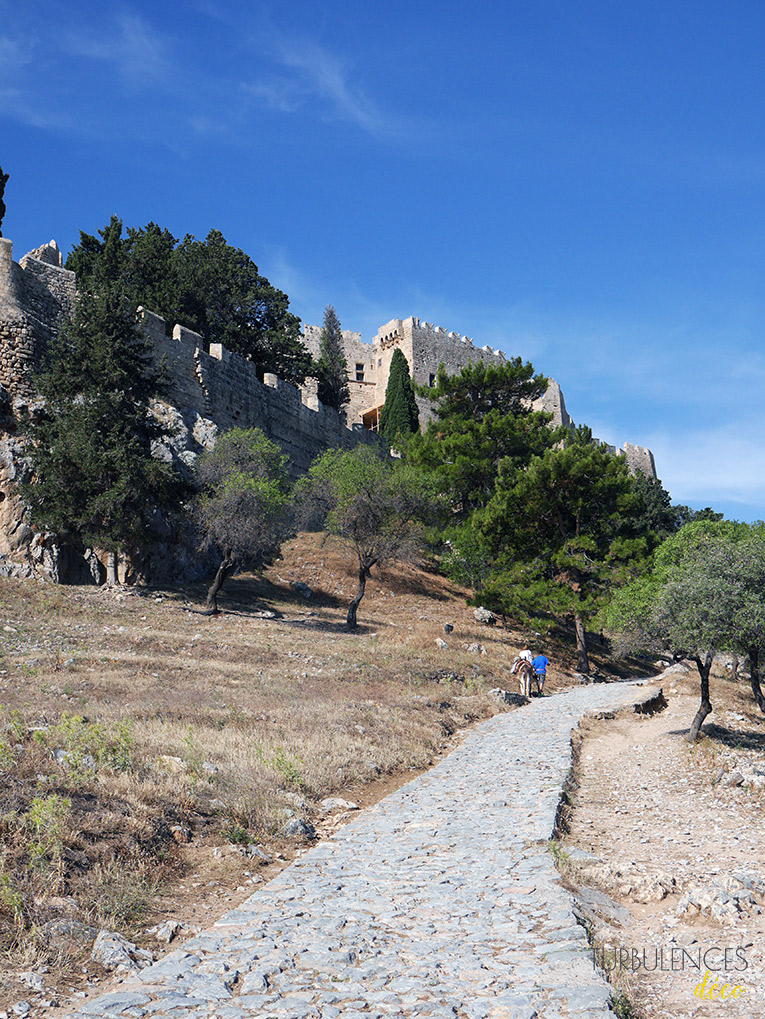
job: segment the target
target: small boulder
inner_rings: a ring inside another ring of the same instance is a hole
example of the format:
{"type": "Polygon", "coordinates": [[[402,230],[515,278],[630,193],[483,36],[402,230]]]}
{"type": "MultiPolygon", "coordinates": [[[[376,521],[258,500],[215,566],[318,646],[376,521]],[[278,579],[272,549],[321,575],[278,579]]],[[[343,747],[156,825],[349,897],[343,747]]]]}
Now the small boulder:
{"type": "Polygon", "coordinates": [[[448,635],[452,633],[454,629],[454,628],[453,624],[448,623],[443,626],[443,630],[446,635],[448,635]]]}
{"type": "Polygon", "coordinates": [[[39,973],[31,971],[26,971],[18,974],[19,981],[27,987],[36,992],[40,992],[43,990],[44,984],[43,976],[39,973]]]}
{"type": "Polygon", "coordinates": [[[474,617],[476,621],[488,625],[495,625],[497,622],[497,617],[489,610],[483,607],[479,607],[474,610],[474,617]]]}
{"type": "Polygon", "coordinates": [[[320,808],[322,812],[329,812],[335,810],[340,810],[351,811],[358,810],[359,806],[355,802],[336,797],[324,798],[320,803],[320,808]]]}
{"type": "Polygon", "coordinates": [[[150,933],[153,933],[157,941],[168,944],[176,937],[179,932],[186,928],[186,925],[178,921],[169,920],[151,929],[150,933]]]}
{"type": "Polygon", "coordinates": [[[291,584],[292,589],[303,598],[310,599],[313,595],[313,591],[308,585],[301,581],[293,581],[291,584]]]}
{"type": "Polygon", "coordinates": [[[150,952],[141,949],[118,933],[102,929],[98,934],[92,952],[93,961],[110,970],[119,968],[137,972],[154,962],[153,956],[150,952]]]}
{"type": "Polygon", "coordinates": [[[272,858],[260,847],[253,843],[248,844],[248,845],[241,847],[242,854],[250,858],[259,859],[262,863],[266,864],[270,863],[272,858]]]}
{"type": "Polygon", "coordinates": [[[299,837],[307,839],[312,839],[316,838],[316,832],[313,826],[309,821],[297,817],[293,817],[286,821],[281,830],[282,835],[288,837],[299,837]]]}
{"type": "Polygon", "coordinates": [[[441,650],[448,650],[448,643],[441,638],[437,638],[435,642],[436,646],[441,650]]]}

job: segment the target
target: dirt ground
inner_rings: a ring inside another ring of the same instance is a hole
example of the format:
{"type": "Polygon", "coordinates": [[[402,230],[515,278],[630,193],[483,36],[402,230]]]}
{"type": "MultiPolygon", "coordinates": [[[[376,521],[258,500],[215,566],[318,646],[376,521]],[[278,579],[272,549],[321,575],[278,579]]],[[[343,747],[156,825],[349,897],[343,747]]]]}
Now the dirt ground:
{"type": "Polygon", "coordinates": [[[573,805],[560,847],[560,866],[572,887],[596,888],[589,911],[601,965],[632,1004],[625,1014],[654,1019],[724,1015],[751,1018],[765,1016],[765,826],[763,819],[765,776],[765,719],[757,712],[746,683],[718,674],[711,685],[714,709],[694,746],[684,738],[699,702],[697,673],[680,664],[654,682],[663,689],[668,707],[650,717],[622,711],[616,718],[584,722],[571,796],[573,805]],[[700,997],[712,987],[712,998],[700,997]]]}

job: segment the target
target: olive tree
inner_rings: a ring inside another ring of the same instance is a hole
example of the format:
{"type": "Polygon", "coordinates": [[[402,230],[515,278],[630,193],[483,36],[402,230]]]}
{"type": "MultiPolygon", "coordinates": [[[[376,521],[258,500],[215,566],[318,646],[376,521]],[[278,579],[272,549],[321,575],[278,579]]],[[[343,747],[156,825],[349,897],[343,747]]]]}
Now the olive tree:
{"type": "Polygon", "coordinates": [[[765,535],[762,524],[751,526],[732,522],[701,520],[688,524],[658,548],[647,575],[618,592],[604,614],[604,621],[625,649],[647,649],[676,661],[686,659],[695,662],[700,678],[700,704],[687,738],[695,740],[706,717],[712,712],[709,678],[715,652],[745,654],[750,661],[752,693],[760,709],[765,712],[765,699],[760,688],[759,665],[765,645],[765,535]]]}
{"type": "Polygon", "coordinates": [[[312,465],[307,476],[298,487],[304,520],[323,528],[346,547],[356,563],[358,588],[348,607],[346,622],[350,630],[357,628],[357,610],[365,592],[366,583],[373,567],[396,561],[413,561],[424,548],[424,523],[434,504],[433,492],[426,478],[413,467],[399,460],[383,459],[367,447],[359,447],[349,451],[331,450],[319,456],[312,465]]]}
{"type": "Polygon", "coordinates": [[[205,613],[211,615],[218,613],[217,599],[226,579],[237,570],[261,568],[273,560],[292,528],[289,479],[287,471],[287,456],[257,428],[245,429],[235,428],[221,435],[213,448],[200,456],[196,470],[199,491],[196,502],[197,518],[203,535],[202,548],[216,550],[220,557],[218,569],[208,592],[205,613]]]}

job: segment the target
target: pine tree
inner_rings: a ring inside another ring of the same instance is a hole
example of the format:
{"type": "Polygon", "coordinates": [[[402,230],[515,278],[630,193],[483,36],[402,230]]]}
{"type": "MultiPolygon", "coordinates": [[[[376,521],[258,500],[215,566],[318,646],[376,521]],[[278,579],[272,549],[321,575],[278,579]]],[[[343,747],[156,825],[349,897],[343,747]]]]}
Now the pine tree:
{"type": "Polygon", "coordinates": [[[379,431],[389,446],[395,446],[399,435],[405,438],[419,431],[419,414],[407,360],[402,351],[398,348],[394,351],[391,361],[384,405],[380,414],[379,431]]]}
{"type": "Polygon", "coordinates": [[[151,539],[150,519],[157,509],[178,495],[172,468],[152,455],[152,444],[164,434],[149,410],[149,400],[161,390],[161,381],[150,352],[118,298],[106,291],[96,295],[82,294],[71,320],[54,341],[36,383],[45,404],[43,415],[26,423],[26,456],[35,480],[20,487],[36,525],[54,532],[62,539],[107,550],[113,565],[117,552],[133,552],[151,539]]]}
{"type": "Polygon", "coordinates": [[[318,383],[318,397],[322,403],[339,411],[350,401],[350,392],[348,384],[348,369],[345,356],[341,326],[333,306],[327,305],[324,312],[323,325],[320,336],[320,354],[317,367],[318,383]]]}

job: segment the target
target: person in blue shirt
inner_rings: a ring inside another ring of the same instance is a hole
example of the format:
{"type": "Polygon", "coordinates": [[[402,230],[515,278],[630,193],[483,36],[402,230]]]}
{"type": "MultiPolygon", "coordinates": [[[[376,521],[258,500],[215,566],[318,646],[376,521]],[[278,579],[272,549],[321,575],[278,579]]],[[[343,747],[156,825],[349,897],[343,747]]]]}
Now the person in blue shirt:
{"type": "Polygon", "coordinates": [[[549,661],[542,653],[538,653],[533,659],[531,663],[534,671],[540,697],[543,693],[543,689],[546,676],[546,672],[549,661]]]}

